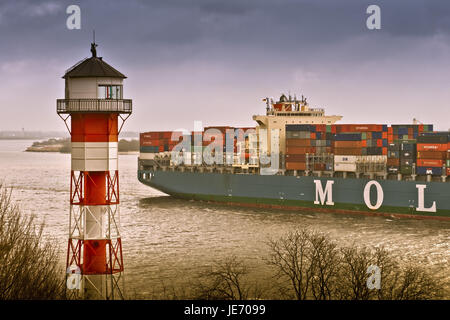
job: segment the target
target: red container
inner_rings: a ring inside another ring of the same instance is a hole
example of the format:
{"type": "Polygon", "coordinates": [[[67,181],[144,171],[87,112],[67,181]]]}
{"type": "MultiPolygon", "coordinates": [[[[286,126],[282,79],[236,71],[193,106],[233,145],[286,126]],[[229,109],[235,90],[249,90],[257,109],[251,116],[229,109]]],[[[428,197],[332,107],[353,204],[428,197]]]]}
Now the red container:
{"type": "Polygon", "coordinates": [[[383,127],[382,125],[370,124],[338,124],[340,125],[336,125],[337,129],[337,133],[354,132],[381,132],[383,127]]]}
{"type": "Polygon", "coordinates": [[[421,151],[417,152],[417,158],[422,159],[430,159],[441,160],[445,160],[447,156],[447,152],[429,151],[421,151]]]}
{"type": "MultiPolygon", "coordinates": [[[[362,141],[334,141],[334,147],[337,148],[361,148],[363,145],[362,141]]],[[[367,142],[365,141],[364,141],[365,143],[367,142]]]]}
{"type": "Polygon", "coordinates": [[[306,154],[286,154],[286,162],[305,162],[306,160],[306,154]]]}
{"type": "Polygon", "coordinates": [[[166,131],[168,132],[162,132],[161,134],[161,138],[170,139],[172,135],[172,132],[170,131],[166,131]]]}
{"type": "Polygon", "coordinates": [[[393,128],[392,127],[388,127],[388,132],[387,130],[388,134],[393,135],[393,128]]]}
{"type": "Polygon", "coordinates": [[[160,135],[160,133],[158,132],[145,132],[140,134],[140,139],[141,141],[146,140],[152,140],[159,139],[160,135]]]}
{"type": "Polygon", "coordinates": [[[140,143],[141,146],[159,146],[160,144],[160,140],[158,139],[154,140],[141,140],[140,143]]]}
{"type": "Polygon", "coordinates": [[[448,149],[448,145],[446,144],[428,144],[418,143],[417,146],[417,151],[447,151],[448,149]]]}
{"type": "Polygon", "coordinates": [[[444,162],[443,160],[425,159],[417,159],[417,166],[434,167],[442,167],[444,162]]]}
{"type": "Polygon", "coordinates": [[[400,160],[397,158],[388,158],[387,161],[387,165],[390,166],[394,166],[398,167],[400,164],[400,160]]]}
{"type": "Polygon", "coordinates": [[[306,170],[306,163],[298,162],[286,162],[286,169],[289,170],[306,170]]]}
{"type": "Polygon", "coordinates": [[[388,133],[386,132],[382,132],[382,139],[387,139],[388,137],[388,133]]]}
{"type": "Polygon", "coordinates": [[[337,155],[362,155],[362,149],[360,148],[334,148],[334,154],[337,155]]]}
{"type": "Polygon", "coordinates": [[[299,154],[314,153],[316,152],[316,148],[314,147],[286,147],[286,154],[299,154]]]}
{"type": "Polygon", "coordinates": [[[326,125],[322,124],[317,124],[316,127],[316,132],[326,132],[326,125]]]}
{"type": "Polygon", "coordinates": [[[326,166],[325,163],[315,163],[314,166],[314,170],[319,171],[324,171],[326,170],[326,166]]]}
{"type": "Polygon", "coordinates": [[[382,141],[381,139],[377,139],[377,147],[382,147],[383,146],[382,141]]]}
{"type": "Polygon", "coordinates": [[[382,155],[387,155],[388,151],[388,148],[387,147],[383,147],[382,150],[382,155]]]}

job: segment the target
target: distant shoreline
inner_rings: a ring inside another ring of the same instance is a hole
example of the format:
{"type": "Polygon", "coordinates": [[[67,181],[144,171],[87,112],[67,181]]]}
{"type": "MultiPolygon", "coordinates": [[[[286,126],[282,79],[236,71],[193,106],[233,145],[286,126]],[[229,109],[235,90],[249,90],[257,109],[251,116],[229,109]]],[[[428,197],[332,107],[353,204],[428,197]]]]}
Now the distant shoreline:
{"type": "MultiPolygon", "coordinates": [[[[67,153],[71,153],[71,143],[70,138],[55,139],[53,138],[42,142],[36,141],[29,147],[24,152],[48,152],[67,153]]],[[[139,141],[134,139],[135,140],[129,140],[121,139],[118,143],[118,151],[119,155],[134,155],[139,154],[139,141]]]]}

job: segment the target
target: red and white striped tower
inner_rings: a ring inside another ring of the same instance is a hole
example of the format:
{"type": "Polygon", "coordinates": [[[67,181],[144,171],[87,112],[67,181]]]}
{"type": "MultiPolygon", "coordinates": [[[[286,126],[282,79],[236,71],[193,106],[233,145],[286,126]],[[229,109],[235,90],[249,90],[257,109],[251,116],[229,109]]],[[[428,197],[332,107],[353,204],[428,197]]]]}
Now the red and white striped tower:
{"type": "Polygon", "coordinates": [[[121,239],[119,227],[119,183],[118,160],[118,135],[126,119],[132,114],[132,101],[123,99],[123,84],[124,75],[103,61],[102,57],[97,57],[96,46],[94,42],[91,46],[92,57],[83,60],[68,70],[64,76],[65,82],[65,99],[57,99],[57,113],[64,121],[71,135],[71,170],[69,235],[67,257],[67,268],[77,269],[81,273],[79,285],[67,291],[69,295],[87,299],[110,299],[123,298],[123,274],[124,270],[121,239]],[[71,117],[70,128],[67,121],[71,117]]]}

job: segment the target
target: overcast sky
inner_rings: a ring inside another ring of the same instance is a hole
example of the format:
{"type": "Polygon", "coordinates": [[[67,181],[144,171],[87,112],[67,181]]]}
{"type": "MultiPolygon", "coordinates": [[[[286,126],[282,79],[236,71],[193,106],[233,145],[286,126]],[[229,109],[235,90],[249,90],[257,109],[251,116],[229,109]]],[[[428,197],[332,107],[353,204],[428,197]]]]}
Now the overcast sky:
{"type": "Polygon", "coordinates": [[[146,1],[142,0],[50,1],[22,0],[10,1],[0,0],[0,130],[66,130],[56,113],[56,98],[64,98],[64,82],[61,77],[67,69],[82,59],[90,56],[90,42],[95,28],[99,56],[127,76],[124,83],[124,97],[133,99],[133,114],[123,130],[144,131],[183,128],[192,129],[194,120],[200,120],[205,125],[253,126],[252,115],[265,113],[264,97],[278,97],[282,92],[307,96],[312,107],[324,107],[327,113],[343,115],[342,123],[411,123],[413,117],[444,130],[450,128],[450,1],[423,0],[353,1],[339,0],[176,0],[146,1]],[[81,30],[67,30],[66,7],[75,3],[81,7],[81,30]],[[366,9],[372,3],[381,7],[381,30],[369,30],[366,26],[366,9]]]}

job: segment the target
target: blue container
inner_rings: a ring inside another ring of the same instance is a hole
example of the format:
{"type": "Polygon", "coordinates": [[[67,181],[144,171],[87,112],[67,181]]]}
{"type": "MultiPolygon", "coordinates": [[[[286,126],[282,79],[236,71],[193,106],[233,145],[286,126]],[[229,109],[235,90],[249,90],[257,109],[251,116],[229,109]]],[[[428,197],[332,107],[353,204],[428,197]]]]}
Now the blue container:
{"type": "Polygon", "coordinates": [[[383,139],[382,141],[382,145],[383,147],[387,147],[388,145],[388,140],[387,139],[383,139]]]}
{"type": "Polygon", "coordinates": [[[359,133],[354,133],[344,134],[340,133],[342,134],[336,134],[334,137],[335,141],[361,141],[361,134],[359,133]]]}
{"type": "Polygon", "coordinates": [[[303,124],[291,125],[287,124],[286,127],[286,131],[300,131],[311,132],[315,132],[316,130],[315,125],[309,125],[303,124]]]}
{"type": "Polygon", "coordinates": [[[382,130],[383,132],[387,132],[388,130],[388,125],[382,125],[382,130]]]}
{"type": "Polygon", "coordinates": [[[428,143],[445,144],[449,141],[449,137],[444,135],[420,135],[419,137],[418,135],[417,142],[420,143],[428,143]]]}
{"type": "Polygon", "coordinates": [[[442,168],[440,167],[417,167],[417,174],[422,175],[428,175],[428,174],[440,176],[442,175],[442,168]]]}
{"type": "Polygon", "coordinates": [[[143,153],[158,153],[159,151],[159,147],[157,146],[141,146],[140,148],[140,152],[143,153]]]}
{"type": "Polygon", "coordinates": [[[321,132],[317,132],[316,135],[316,140],[321,140],[322,134],[321,132]]]}
{"type": "Polygon", "coordinates": [[[408,128],[401,128],[401,126],[398,130],[398,135],[408,135],[408,128]]]}
{"type": "Polygon", "coordinates": [[[411,152],[411,153],[415,152],[416,148],[416,144],[410,143],[402,143],[400,149],[400,150],[405,151],[411,152]]]}
{"type": "Polygon", "coordinates": [[[382,155],[382,148],[380,147],[370,147],[366,148],[367,150],[366,156],[367,155],[382,155]]]}
{"type": "Polygon", "coordinates": [[[382,139],[382,132],[372,132],[372,139],[382,139]]]}

